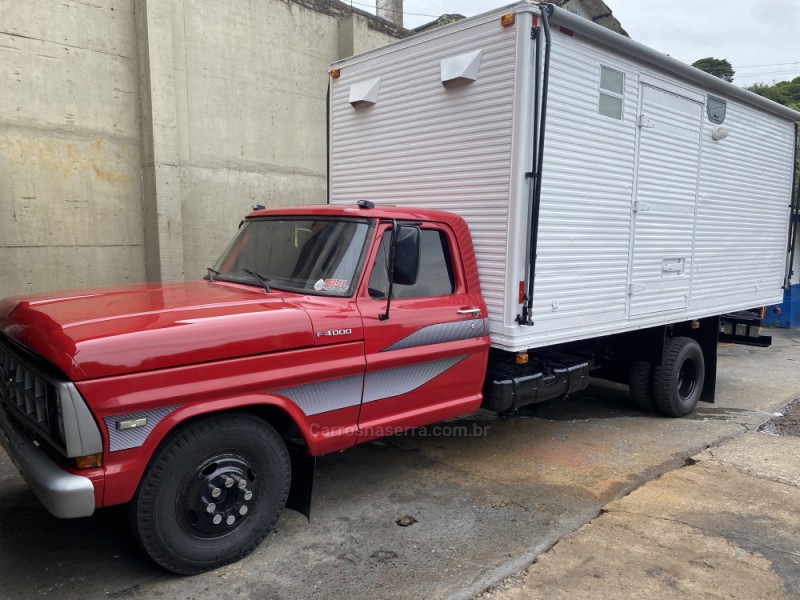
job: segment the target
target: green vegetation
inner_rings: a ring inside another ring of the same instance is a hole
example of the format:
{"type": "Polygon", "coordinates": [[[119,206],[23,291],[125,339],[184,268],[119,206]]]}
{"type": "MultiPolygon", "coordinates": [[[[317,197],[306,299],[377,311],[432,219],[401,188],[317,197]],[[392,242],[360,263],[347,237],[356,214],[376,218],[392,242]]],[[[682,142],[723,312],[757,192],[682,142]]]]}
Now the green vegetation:
{"type": "Polygon", "coordinates": [[[794,109],[800,111],[800,76],[790,81],[782,81],[770,85],[758,83],[745,88],[750,91],[774,101],[794,109]]]}
{"type": "Polygon", "coordinates": [[[711,57],[706,57],[696,61],[691,65],[697,68],[728,82],[732,82],[734,77],[735,72],[730,62],[726,59],[719,59],[711,57]]]}

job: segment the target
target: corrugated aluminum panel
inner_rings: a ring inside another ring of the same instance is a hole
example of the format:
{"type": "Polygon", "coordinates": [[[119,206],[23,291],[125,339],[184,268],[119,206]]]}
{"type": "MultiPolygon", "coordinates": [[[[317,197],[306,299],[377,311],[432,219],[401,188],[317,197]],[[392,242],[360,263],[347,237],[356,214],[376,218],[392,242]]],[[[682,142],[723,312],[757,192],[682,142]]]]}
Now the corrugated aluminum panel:
{"type": "Polygon", "coordinates": [[[700,153],[702,105],[698,100],[644,83],[640,89],[640,107],[638,121],[639,137],[636,163],[633,250],[629,288],[631,316],[685,309],[689,304],[694,226],[700,153]]]}
{"type": "Polygon", "coordinates": [[[469,224],[477,257],[483,294],[496,322],[502,314],[505,295],[513,125],[517,42],[517,28],[500,28],[497,18],[490,18],[439,36],[429,36],[423,45],[413,38],[395,46],[393,53],[377,53],[369,60],[343,64],[340,78],[333,80],[331,100],[330,202],[349,204],[364,199],[383,205],[412,206],[446,210],[462,215],[469,224]],[[475,82],[446,87],[440,81],[440,61],[481,49],[479,74],[475,82]],[[380,88],[376,104],[354,108],[348,101],[352,85],[380,76],[380,88]]]}
{"type": "Polygon", "coordinates": [[[534,327],[517,326],[519,282],[524,278],[528,229],[528,184],[524,173],[530,169],[532,65],[529,14],[518,14],[515,28],[497,27],[498,12],[409,39],[341,63],[341,78],[332,83],[330,199],[335,203],[353,203],[361,198],[388,204],[450,210],[466,218],[474,239],[483,292],[489,306],[490,332],[495,347],[518,350],[702,317],[779,301],[788,226],[792,124],[729,98],[725,127],[731,130],[728,139],[713,141],[710,134],[717,128],[705,117],[704,90],[592,42],[554,30],[534,307],[534,327]],[[477,81],[447,89],[440,83],[440,59],[484,49],[477,81]],[[601,65],[624,73],[623,119],[614,119],[598,113],[601,65]],[[639,161],[638,121],[643,90],[648,88],[662,99],[689,98],[688,105],[655,102],[644,117],[660,123],[665,136],[647,139],[639,161]],[[349,103],[349,85],[381,77],[376,104],[354,109],[349,103]],[[650,205],[651,213],[633,213],[638,202],[650,205]]]}
{"type": "Polygon", "coordinates": [[[762,306],[781,302],[787,248],[789,192],[792,178],[791,155],[794,137],[792,124],[737,102],[728,102],[726,119],[720,126],[704,120],[695,252],[695,264],[692,309],[707,312],[723,312],[731,305],[746,306],[762,306]],[[729,137],[718,141],[712,140],[712,132],[720,127],[729,131],[729,137]]]}
{"type": "Polygon", "coordinates": [[[631,207],[636,129],[638,84],[633,65],[556,31],[553,40],[538,253],[534,299],[533,328],[520,328],[513,346],[540,346],[566,338],[585,335],[605,326],[625,322],[631,227],[631,207]],[[623,120],[602,116],[598,111],[601,64],[625,73],[623,120]]]}

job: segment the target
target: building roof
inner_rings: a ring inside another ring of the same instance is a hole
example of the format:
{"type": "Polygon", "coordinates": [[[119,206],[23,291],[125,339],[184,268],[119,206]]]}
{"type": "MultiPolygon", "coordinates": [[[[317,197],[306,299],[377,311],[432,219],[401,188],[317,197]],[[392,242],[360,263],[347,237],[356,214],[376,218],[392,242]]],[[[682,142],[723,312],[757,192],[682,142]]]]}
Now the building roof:
{"type": "MultiPolygon", "coordinates": [[[[630,38],[627,32],[623,29],[619,21],[614,17],[612,12],[608,5],[602,0],[577,0],[581,8],[586,14],[588,19],[610,30],[630,38]]],[[[571,0],[555,0],[552,3],[562,7],[571,0]]]]}
{"type": "MultiPolygon", "coordinates": [[[[588,19],[610,30],[625,36],[629,37],[628,33],[623,29],[620,23],[614,16],[610,8],[601,0],[572,0],[573,1],[578,3],[588,19]]],[[[444,14],[434,20],[417,27],[412,30],[415,33],[421,33],[428,30],[455,22],[467,18],[463,15],[456,13],[454,14],[444,14]]],[[[541,3],[548,1],[560,7],[565,7],[571,0],[541,0],[541,3]]]]}
{"type": "Polygon", "coordinates": [[[438,27],[462,20],[466,18],[465,16],[457,13],[451,14],[444,14],[434,20],[412,29],[415,33],[419,33],[438,27]]]}
{"type": "Polygon", "coordinates": [[[400,39],[413,35],[413,31],[400,26],[392,22],[338,0],[287,0],[287,1],[312,10],[335,17],[338,19],[344,18],[354,13],[362,16],[367,19],[369,28],[400,39]]]}

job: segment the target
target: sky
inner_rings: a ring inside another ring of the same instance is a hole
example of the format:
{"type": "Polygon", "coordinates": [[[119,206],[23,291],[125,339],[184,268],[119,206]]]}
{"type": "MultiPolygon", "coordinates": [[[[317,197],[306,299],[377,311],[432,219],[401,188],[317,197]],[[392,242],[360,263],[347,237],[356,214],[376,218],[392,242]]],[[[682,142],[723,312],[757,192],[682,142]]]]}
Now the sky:
{"type": "MultiPolygon", "coordinates": [[[[772,0],[768,2],[757,2],[753,0],[605,0],[617,19],[633,39],[687,63],[710,56],[729,60],[735,71],[734,83],[742,86],[788,80],[800,76],[800,0],[772,0]]],[[[405,26],[411,29],[446,13],[458,13],[470,16],[509,4],[511,0],[404,0],[405,26]]],[[[374,4],[374,0],[354,0],[353,5],[368,11],[365,5],[374,4]]]]}

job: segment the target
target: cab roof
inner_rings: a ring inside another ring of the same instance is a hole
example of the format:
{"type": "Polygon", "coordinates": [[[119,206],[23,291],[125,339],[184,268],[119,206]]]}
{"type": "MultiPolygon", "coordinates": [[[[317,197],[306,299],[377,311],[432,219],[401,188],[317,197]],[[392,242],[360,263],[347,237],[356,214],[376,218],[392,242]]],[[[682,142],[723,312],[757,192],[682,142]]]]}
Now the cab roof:
{"type": "Polygon", "coordinates": [[[327,217],[360,218],[390,220],[429,221],[445,223],[451,226],[464,223],[462,218],[452,213],[437,210],[404,208],[387,206],[376,206],[372,208],[363,208],[355,204],[349,205],[306,205],[287,207],[271,208],[256,210],[248,215],[246,219],[255,219],[261,217],[296,217],[300,216],[309,217],[327,217]]]}

